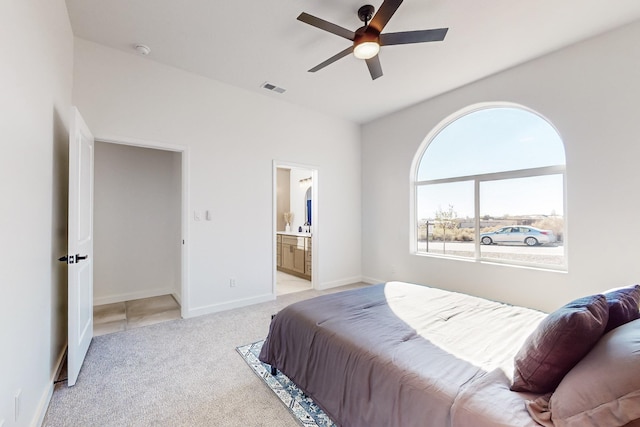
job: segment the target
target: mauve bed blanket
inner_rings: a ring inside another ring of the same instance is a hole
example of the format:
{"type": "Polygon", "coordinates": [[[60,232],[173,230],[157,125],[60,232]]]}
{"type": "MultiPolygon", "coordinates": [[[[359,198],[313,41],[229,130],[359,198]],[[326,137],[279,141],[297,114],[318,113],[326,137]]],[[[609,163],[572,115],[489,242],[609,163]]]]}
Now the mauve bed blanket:
{"type": "Polygon", "coordinates": [[[280,370],[310,396],[340,426],[353,427],[470,426],[536,426],[525,409],[524,400],[535,396],[509,391],[514,356],[523,342],[545,315],[537,311],[503,304],[467,295],[403,282],[387,283],[326,295],[293,304],[280,311],[271,322],[269,334],[261,351],[260,360],[280,370]]]}

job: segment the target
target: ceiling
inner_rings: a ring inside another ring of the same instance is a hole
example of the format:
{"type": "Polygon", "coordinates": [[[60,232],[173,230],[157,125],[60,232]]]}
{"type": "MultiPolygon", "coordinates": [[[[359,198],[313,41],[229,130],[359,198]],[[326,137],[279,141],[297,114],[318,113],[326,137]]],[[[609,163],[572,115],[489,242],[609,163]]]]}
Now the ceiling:
{"type": "MultiPolygon", "coordinates": [[[[361,26],[356,13],[366,0],[258,0],[236,1],[205,0],[66,0],[74,35],[78,37],[133,54],[136,42],[148,45],[152,49],[148,59],[176,67],[232,85],[359,123],[364,123],[587,38],[640,19],[640,0],[405,0],[383,31],[390,32],[450,27],[444,42],[381,47],[380,58],[384,75],[372,82],[365,63],[350,55],[315,73],[306,71],[349,46],[349,41],[295,20],[303,11],[352,30],[361,26]],[[265,82],[287,89],[282,95],[260,87],[265,82]]],[[[371,4],[378,8],[383,0],[371,0],[371,4]]]]}

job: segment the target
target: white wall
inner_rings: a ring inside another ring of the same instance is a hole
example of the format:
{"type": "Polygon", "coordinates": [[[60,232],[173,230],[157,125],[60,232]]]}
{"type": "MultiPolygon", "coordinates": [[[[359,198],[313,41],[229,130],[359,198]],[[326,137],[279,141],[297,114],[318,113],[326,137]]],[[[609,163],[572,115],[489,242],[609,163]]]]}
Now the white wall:
{"type": "Polygon", "coordinates": [[[0,3],[0,129],[2,152],[0,159],[0,192],[2,199],[0,210],[0,235],[3,243],[0,252],[0,281],[3,294],[0,315],[0,423],[4,420],[4,427],[36,425],[44,415],[52,389],[54,371],[66,343],[66,267],[55,259],[66,253],[68,126],[72,87],[73,39],[64,0],[26,0],[0,3]],[[14,415],[14,396],[21,390],[20,412],[16,422],[14,415]]]}
{"type": "Polygon", "coordinates": [[[180,153],[175,152],[100,142],[95,143],[94,238],[94,304],[103,304],[174,293],[179,286],[181,227],[181,174],[180,153]]]}
{"type": "Polygon", "coordinates": [[[316,113],[287,103],[285,93],[281,98],[268,92],[265,96],[235,88],[131,54],[124,53],[76,38],[73,99],[96,137],[104,139],[123,137],[187,146],[189,159],[189,209],[188,272],[189,278],[188,315],[200,314],[273,298],[272,288],[273,248],[272,164],[274,159],[317,167],[322,181],[317,263],[319,274],[319,287],[335,286],[361,279],[360,226],[360,128],[355,124],[316,113]],[[213,221],[193,221],[193,210],[213,212],[213,221]],[[236,287],[229,287],[229,278],[236,278],[236,287]]]}
{"type": "Polygon", "coordinates": [[[640,280],[638,213],[640,209],[638,162],[640,156],[638,108],[640,97],[640,57],[636,41],[640,39],[640,22],[522,65],[363,126],[363,275],[371,281],[394,278],[442,287],[545,310],[552,310],[573,298],[640,280]],[[509,101],[529,107],[545,116],[557,127],[565,143],[567,164],[568,273],[553,272],[416,256],[409,253],[409,172],[413,157],[427,133],[444,118],[469,105],[487,101],[509,101]]]}

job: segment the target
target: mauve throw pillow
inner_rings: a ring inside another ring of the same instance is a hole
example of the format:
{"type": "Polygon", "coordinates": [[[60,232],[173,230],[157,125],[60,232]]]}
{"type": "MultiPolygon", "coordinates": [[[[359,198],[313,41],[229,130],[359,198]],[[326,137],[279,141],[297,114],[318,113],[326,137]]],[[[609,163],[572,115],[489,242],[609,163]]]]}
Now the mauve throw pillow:
{"type": "Polygon", "coordinates": [[[584,426],[609,427],[636,425],[640,424],[640,319],[625,324],[606,334],[597,344],[563,379],[551,397],[549,407],[554,427],[580,427],[584,426]]]}
{"type": "Polygon", "coordinates": [[[640,305],[640,285],[636,284],[631,286],[609,290],[605,294],[609,308],[609,319],[605,329],[605,333],[622,325],[640,318],[639,303],[640,305]]]}
{"type": "Polygon", "coordinates": [[[537,393],[545,393],[553,391],[563,378],[589,351],[601,337],[608,320],[609,310],[605,296],[599,294],[578,299],[569,303],[547,316],[527,339],[516,355],[514,361],[514,371],[511,391],[527,391],[537,393]]]}

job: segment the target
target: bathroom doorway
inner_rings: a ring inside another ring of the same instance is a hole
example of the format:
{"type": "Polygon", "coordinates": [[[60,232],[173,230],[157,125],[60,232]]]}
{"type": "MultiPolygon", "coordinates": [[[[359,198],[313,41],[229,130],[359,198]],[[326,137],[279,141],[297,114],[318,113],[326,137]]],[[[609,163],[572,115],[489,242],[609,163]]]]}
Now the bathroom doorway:
{"type": "Polygon", "coordinates": [[[318,208],[317,184],[318,176],[317,169],[310,166],[274,161],[274,214],[273,229],[275,250],[274,251],[273,288],[275,296],[312,289],[317,277],[315,269],[318,237],[316,232],[318,220],[317,216],[318,208]]]}

